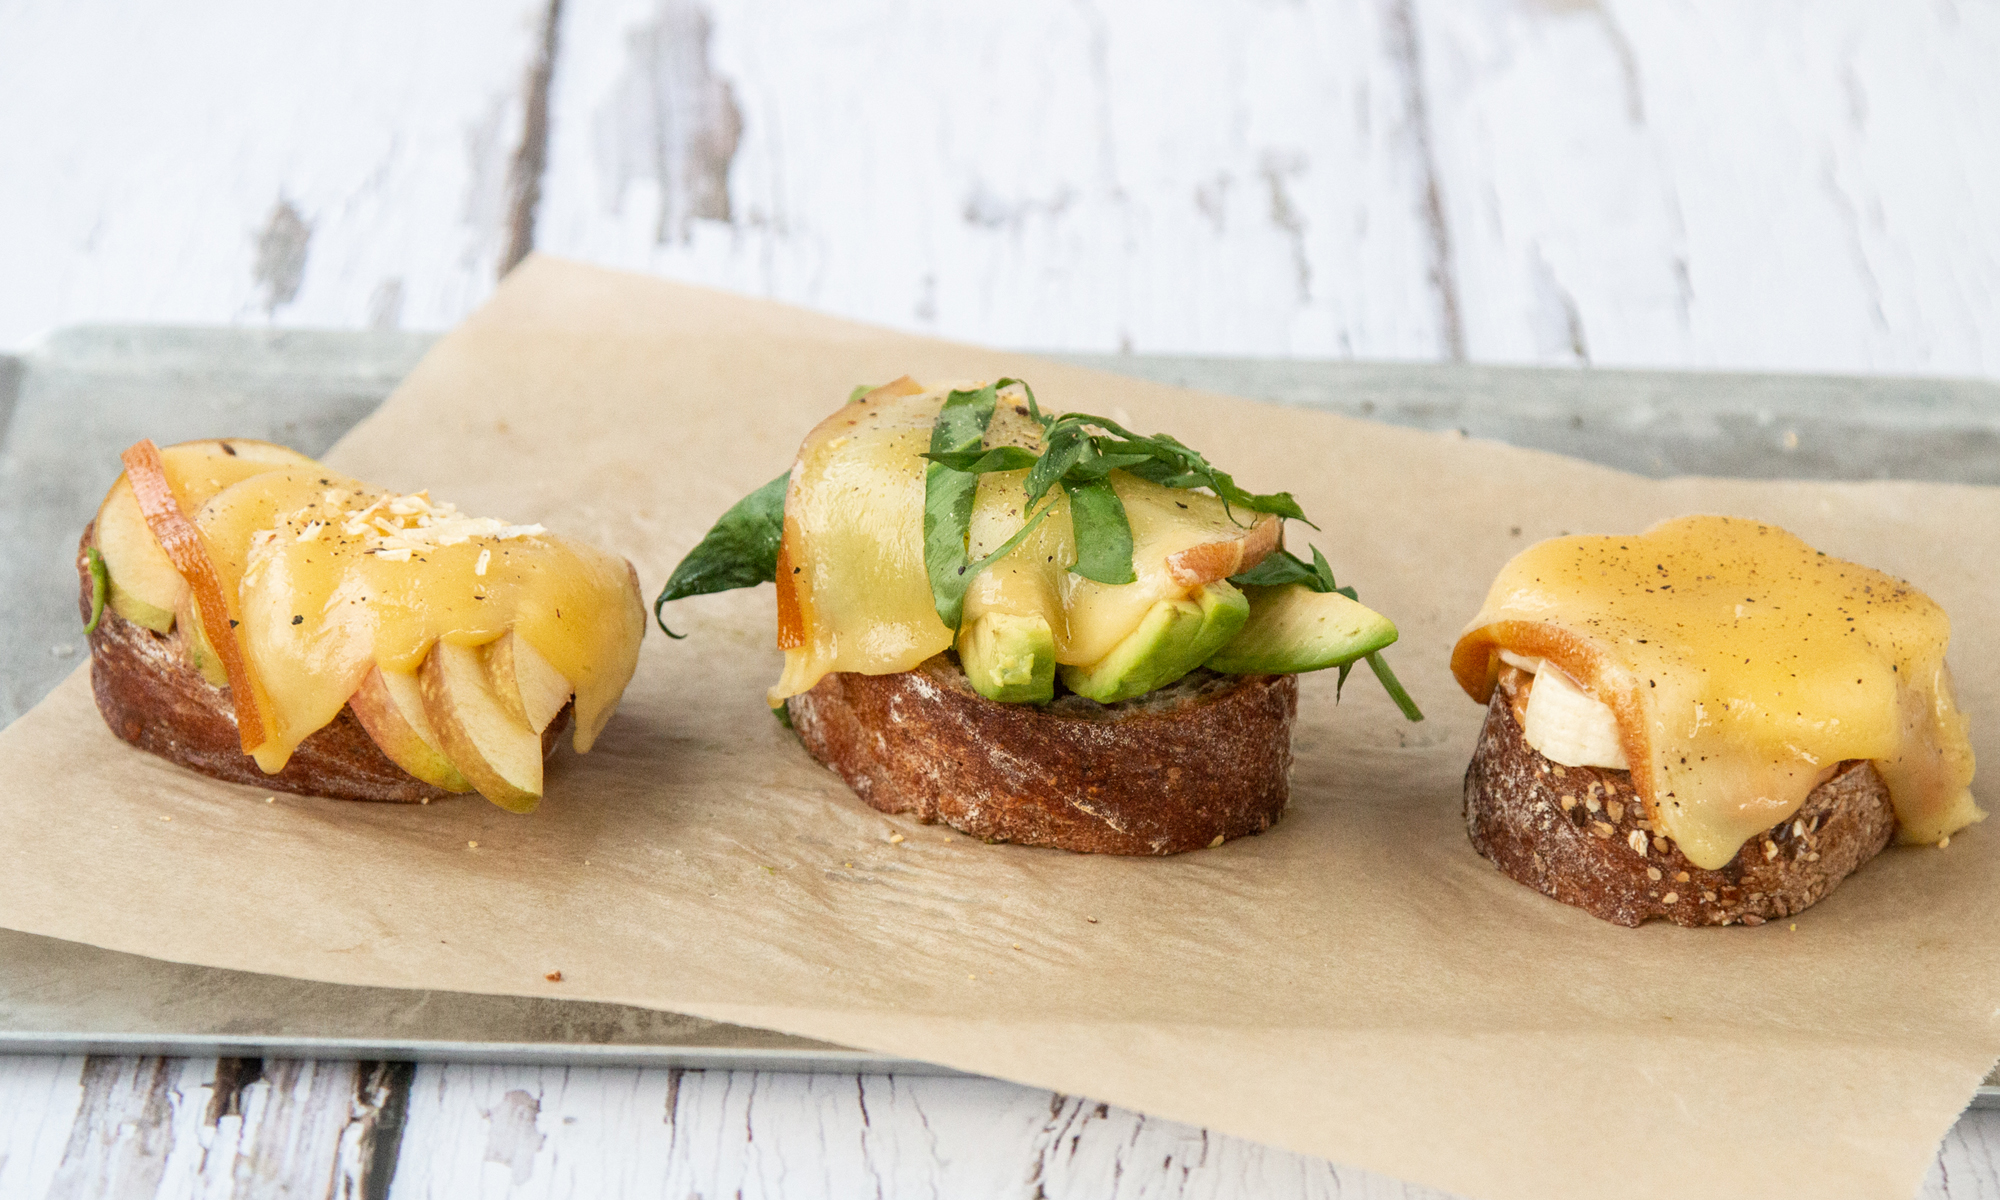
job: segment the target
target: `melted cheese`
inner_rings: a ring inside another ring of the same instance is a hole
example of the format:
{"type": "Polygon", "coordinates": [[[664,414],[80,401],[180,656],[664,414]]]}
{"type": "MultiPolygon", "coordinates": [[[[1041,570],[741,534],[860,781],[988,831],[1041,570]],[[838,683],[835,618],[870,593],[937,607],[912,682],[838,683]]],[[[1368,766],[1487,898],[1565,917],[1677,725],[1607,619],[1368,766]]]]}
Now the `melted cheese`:
{"type": "MultiPolygon", "coordinates": [[[[783,559],[802,622],[797,645],[786,646],[786,673],[768,695],[772,705],[809,689],[832,670],[884,675],[908,670],[952,646],[953,634],[937,616],[923,559],[924,454],[946,391],[894,396],[884,389],[833,414],[807,435],[787,490],[783,559]]],[[[1057,493],[1047,516],[1016,549],[978,575],[967,589],[963,619],[968,624],[988,612],[1043,617],[1053,633],[1057,662],[1082,666],[1097,662],[1137,627],[1157,600],[1186,598],[1202,584],[1174,576],[1168,557],[1195,546],[1245,539],[1251,514],[1230,515],[1213,495],[1167,488],[1114,470],[1109,479],[1125,506],[1134,541],[1134,584],[1106,585],[1074,575],[1075,546],[1067,499],[1057,493]]],[[[980,480],[969,525],[968,554],[974,562],[1002,546],[1025,522],[1025,471],[988,474],[980,480]]],[[[1003,396],[982,444],[1040,448],[1040,426],[1003,396]]]]}
{"type": "Polygon", "coordinates": [[[1847,759],[1871,759],[1889,787],[1903,842],[1933,842],[1982,817],[1969,789],[1974,766],[1964,717],[1955,706],[1945,657],[1950,625],[1942,609],[1915,588],[1880,572],[1826,556],[1778,528],[1731,518],[1689,517],[1666,522],[1638,537],[1565,537],[1531,546],[1505,567],[1453,653],[1453,669],[1463,688],[1482,702],[1490,696],[1502,652],[1545,658],[1615,712],[1634,783],[1657,824],[1697,866],[1716,870],[1731,860],[1746,840],[1794,814],[1825,769],[1847,759]]]}
{"type": "Polygon", "coordinates": [[[644,609],[627,564],[615,556],[544,535],[538,526],[520,527],[461,516],[423,496],[399,497],[315,465],[268,470],[216,491],[196,516],[232,610],[270,736],[253,754],[266,772],[279,771],[302,740],[335,718],[376,663],[391,671],[414,672],[437,640],[475,646],[495,641],[512,627],[576,688],[574,746],[588,751],[630,679],[645,625],[644,609]]]}

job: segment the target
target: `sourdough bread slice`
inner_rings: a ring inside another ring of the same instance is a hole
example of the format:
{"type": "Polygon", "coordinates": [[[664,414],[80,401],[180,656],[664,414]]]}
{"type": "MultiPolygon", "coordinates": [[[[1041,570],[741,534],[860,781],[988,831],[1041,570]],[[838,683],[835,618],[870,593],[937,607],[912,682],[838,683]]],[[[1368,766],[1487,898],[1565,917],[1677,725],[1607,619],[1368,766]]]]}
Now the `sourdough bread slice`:
{"type": "MultiPolygon", "coordinates": [[[[213,685],[188,662],[179,636],[160,634],[131,622],[107,607],[90,639],[92,688],[100,713],[114,734],[141,749],[214,778],[270,790],[351,800],[426,803],[453,795],[408,774],[383,754],[350,709],[344,707],[332,722],[305,738],[282,771],[267,776],[243,750],[229,689],[213,685]]],[[[82,620],[89,621],[93,583],[84,550],[91,545],[92,530],[87,528],[77,555],[82,620]]],[[[544,755],[550,753],[571,717],[568,705],[543,732],[544,755]]]]}
{"type": "Polygon", "coordinates": [[[1464,814],[1473,847],[1510,878],[1610,922],[1631,927],[1660,917],[1682,926],[1758,924],[1796,914],[1827,894],[1845,877],[1882,850],[1894,835],[1895,817],[1886,786],[1870,762],[1842,762],[1790,819],[1747,841],[1735,859],[1715,871],[1695,867],[1654,825],[1626,770],[1562,766],[1541,755],[1523,737],[1509,678],[1495,688],[1464,786],[1464,814]]]}
{"type": "Polygon", "coordinates": [[[982,839],[1097,853],[1163,855],[1201,848],[1270,828],[1287,805],[1297,687],[1294,676],[1228,676],[1202,670],[1143,697],[1108,705],[1067,694],[1046,705],[997,703],[974,692],[955,659],[945,653],[899,675],[835,673],[787,703],[794,727],[812,755],[840,775],[863,801],[884,812],[911,814],[924,823],[941,822],[982,839]]]}

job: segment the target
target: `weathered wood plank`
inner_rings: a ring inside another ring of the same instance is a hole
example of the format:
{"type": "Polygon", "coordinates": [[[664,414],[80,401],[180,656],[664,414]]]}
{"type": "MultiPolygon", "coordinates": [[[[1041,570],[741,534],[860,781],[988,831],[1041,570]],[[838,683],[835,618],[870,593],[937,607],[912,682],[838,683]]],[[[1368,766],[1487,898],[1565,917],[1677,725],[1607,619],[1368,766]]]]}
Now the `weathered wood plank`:
{"type": "Polygon", "coordinates": [[[428,0],[420,5],[384,0],[320,6],[276,6],[241,0],[192,6],[95,0],[30,2],[0,6],[0,152],[0,279],[0,346],[16,346],[38,331],[77,321],[113,319],[436,328],[454,323],[489,292],[508,247],[530,72],[539,52],[548,0],[428,0]]]}
{"type": "Polygon", "coordinates": [[[1951,2],[1889,8],[1860,1],[1748,5],[1721,0],[1627,3],[1623,0],[1417,1],[1424,80],[1470,356],[1479,360],[1980,374],[2000,373],[2000,223],[1991,218],[1990,197],[2000,193],[2000,93],[1990,85],[2000,53],[2000,9],[1951,2]]]}
{"type": "Polygon", "coordinates": [[[386,1195],[400,1143],[400,1120],[411,1073],[407,1065],[211,1059],[9,1057],[0,1060],[0,1196],[66,1200],[148,1198],[297,1197],[303,1199],[377,1200],[386,1195]]]}
{"type": "Polygon", "coordinates": [[[1992,1200],[2000,1195],[2000,1110],[1974,1110],[1966,1113],[1946,1136],[1920,1196],[1920,1200],[1992,1200]]]}
{"type": "Polygon", "coordinates": [[[393,1197],[591,1197],[622,1194],[817,1197],[885,1196],[1130,1197],[1362,1196],[1387,1200],[1434,1200],[1442,1195],[1362,1172],[1089,1102],[989,1080],[924,1077],[799,1075],[729,1072],[424,1066],[418,1069],[393,1197]]]}
{"type": "Polygon", "coordinates": [[[1995,374],[2000,360],[2000,229],[1983,198],[2000,192],[2000,92],[1986,85],[2000,49],[2000,17],[1990,5],[1616,3],[1611,0],[1333,0],[1226,10],[1190,1],[929,8],[664,0],[578,0],[566,5],[540,247],[976,341],[1057,348],[1995,374]]]}
{"type": "Polygon", "coordinates": [[[0,1196],[46,1196],[59,1168],[83,1099],[82,1078],[85,1066],[84,1056],[0,1058],[0,1196]]]}
{"type": "Polygon", "coordinates": [[[1616,0],[1327,0],[1226,11],[1189,0],[908,9],[879,0],[830,8],[790,0],[572,0],[551,28],[547,0],[354,5],[295,13],[241,1],[187,11],[90,3],[0,9],[0,110],[35,115],[0,130],[0,163],[35,186],[0,189],[0,275],[0,346],[63,321],[96,318],[447,326],[487,295],[499,266],[527,245],[782,298],[896,325],[998,343],[1065,348],[1975,373],[2000,371],[2000,233],[1984,200],[2000,186],[2000,94],[1984,84],[2000,47],[2000,16],[1988,5],[1621,3],[1616,0]],[[546,168],[538,172],[534,82],[552,77],[546,168]]]}
{"type": "Polygon", "coordinates": [[[1434,358],[1445,350],[1415,143],[1412,82],[1396,52],[1394,7],[1353,0],[1224,8],[1191,0],[1080,5],[1044,0],[1002,6],[766,3],[703,4],[695,0],[571,0],[564,9],[549,164],[536,244],[548,250],[768,295],[895,325],[992,343],[1054,347],[1434,358]]]}
{"type": "MultiPolygon", "coordinates": [[[[0,1058],[0,1195],[119,1197],[327,1196],[348,1198],[587,1197],[623,1194],[785,1196],[919,1195],[1047,1197],[1363,1197],[1369,1200],[1438,1200],[1440,1193],[1109,1106],[992,1081],[942,1078],[441,1065],[424,1067],[195,1060],[0,1058]]],[[[2000,1195],[2000,1112],[1969,1112],[1946,1138],[1920,1200],[1989,1200],[2000,1195]]]]}

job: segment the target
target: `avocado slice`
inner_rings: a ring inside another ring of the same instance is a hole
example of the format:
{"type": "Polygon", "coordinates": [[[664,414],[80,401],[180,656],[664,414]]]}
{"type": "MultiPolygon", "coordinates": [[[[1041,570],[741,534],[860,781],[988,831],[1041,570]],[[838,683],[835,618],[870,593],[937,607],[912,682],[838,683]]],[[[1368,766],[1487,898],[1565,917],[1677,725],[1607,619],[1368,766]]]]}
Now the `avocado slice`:
{"type": "Polygon", "coordinates": [[[1397,641],[1398,631],[1390,620],[1338,592],[1318,592],[1299,584],[1248,588],[1249,617],[1239,633],[1204,664],[1215,672],[1243,674],[1280,674],[1313,671],[1354,662],[1397,641]]]}
{"type": "Polygon", "coordinates": [[[1219,648],[1237,636],[1250,614],[1249,602],[1239,589],[1219,580],[1205,586],[1191,598],[1157,601],[1137,627],[1097,663],[1086,666],[1062,666],[1063,679],[1073,692],[1104,704],[1139,696],[1177,680],[1209,659],[1219,648]]]}
{"type": "Polygon", "coordinates": [[[989,611],[966,625],[956,642],[960,661],[973,688],[986,699],[1009,703],[1044,703],[1054,698],[1055,654],[1054,638],[1047,620],[1039,615],[1023,616],[989,611]]]}

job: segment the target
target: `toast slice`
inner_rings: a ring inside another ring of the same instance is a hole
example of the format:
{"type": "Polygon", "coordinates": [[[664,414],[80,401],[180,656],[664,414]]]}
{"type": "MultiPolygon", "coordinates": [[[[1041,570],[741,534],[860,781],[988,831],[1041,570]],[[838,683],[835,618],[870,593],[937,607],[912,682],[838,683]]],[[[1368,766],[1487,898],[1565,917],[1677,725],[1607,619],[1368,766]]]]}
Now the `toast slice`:
{"type": "MultiPolygon", "coordinates": [[[[268,776],[243,751],[228,688],[211,684],[188,660],[178,636],[159,633],[125,619],[107,606],[90,640],[92,689],[100,712],[112,732],[140,749],[215,778],[269,790],[352,800],[427,803],[452,794],[410,775],[384,755],[349,708],[303,741],[282,771],[268,776]]],[[[93,582],[84,549],[92,545],[93,529],[86,528],[77,556],[81,617],[89,622],[93,582]]],[[[558,735],[569,725],[570,707],[566,706],[543,732],[544,756],[553,751],[558,735]]]]}
{"type": "Polygon", "coordinates": [[[1200,670],[1146,696],[1109,705],[1066,694],[1045,705],[999,703],[978,695],[951,654],[941,654],[904,673],[880,675],[836,673],[786,702],[794,727],[814,757],[840,775],[863,801],[884,812],[911,814],[924,823],[941,822],[983,840],[1125,855],[1163,855],[1203,848],[1270,828],[1287,806],[1292,756],[1289,737],[1297,706],[1297,678],[1289,675],[1231,676],[1200,670]]]}
{"type": "Polygon", "coordinates": [[[1510,878],[1604,920],[1633,927],[1655,918],[1684,926],[1757,925],[1795,914],[1827,895],[1840,881],[1887,846],[1897,826],[1887,787],[1871,763],[1859,759],[1841,763],[1791,818],[1746,842],[1736,858],[1716,871],[1694,867],[1671,840],[1655,831],[1644,803],[1633,788],[1629,771],[1590,767],[1565,767],[1546,758],[1526,742],[1516,712],[1515,679],[1504,677],[1493,693],[1481,735],[1464,782],[1464,814],[1473,847],[1510,878]]]}

